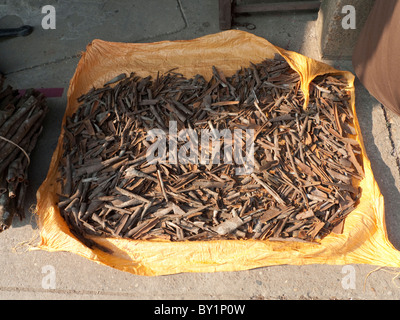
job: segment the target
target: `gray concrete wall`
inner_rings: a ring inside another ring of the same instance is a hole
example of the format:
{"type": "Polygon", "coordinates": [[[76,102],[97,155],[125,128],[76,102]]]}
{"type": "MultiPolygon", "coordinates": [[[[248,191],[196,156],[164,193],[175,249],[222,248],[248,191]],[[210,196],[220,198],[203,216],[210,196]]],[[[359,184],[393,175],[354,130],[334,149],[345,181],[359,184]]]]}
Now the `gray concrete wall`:
{"type": "Polygon", "coordinates": [[[319,41],[320,58],[332,60],[337,59],[351,59],[356,42],[372,8],[375,0],[322,0],[321,9],[319,13],[316,28],[317,36],[320,42],[319,41]],[[348,13],[342,13],[342,8],[347,5],[352,5],[355,9],[355,29],[344,29],[342,25],[343,18],[347,23],[348,21],[346,17],[348,13]]]}

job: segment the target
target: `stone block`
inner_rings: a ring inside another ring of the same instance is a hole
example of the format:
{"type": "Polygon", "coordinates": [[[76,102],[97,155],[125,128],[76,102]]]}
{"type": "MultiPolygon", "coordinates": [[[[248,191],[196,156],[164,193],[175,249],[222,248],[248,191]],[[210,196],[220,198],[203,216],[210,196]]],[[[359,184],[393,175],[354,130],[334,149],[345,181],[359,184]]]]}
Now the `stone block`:
{"type": "Polygon", "coordinates": [[[362,29],[374,4],[374,0],[322,0],[321,7],[316,24],[316,30],[319,43],[320,58],[331,60],[350,60],[355,46],[362,29]]]}

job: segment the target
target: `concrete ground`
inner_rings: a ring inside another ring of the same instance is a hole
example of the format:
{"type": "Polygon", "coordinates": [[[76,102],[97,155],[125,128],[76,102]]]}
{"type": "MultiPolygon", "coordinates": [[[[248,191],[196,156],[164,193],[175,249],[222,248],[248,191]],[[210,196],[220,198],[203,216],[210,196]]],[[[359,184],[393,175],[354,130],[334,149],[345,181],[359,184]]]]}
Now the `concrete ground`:
{"type": "MultiPolygon", "coordinates": [[[[23,222],[15,220],[11,229],[0,235],[0,299],[246,299],[400,299],[400,281],[396,270],[376,269],[375,265],[352,265],[356,279],[355,288],[346,288],[341,284],[346,275],[342,266],[313,265],[309,266],[278,266],[240,272],[220,273],[184,274],[156,277],[146,277],[136,276],[97,264],[73,254],[63,252],[51,253],[38,250],[29,250],[37,244],[39,233],[34,216],[29,215],[23,222]],[[53,266],[56,275],[55,289],[46,289],[45,280],[47,266],[53,266]]],[[[18,1],[0,0],[0,27],[13,27],[28,23],[36,28],[30,37],[0,40],[0,70],[7,75],[7,82],[17,88],[65,88],[63,97],[49,99],[50,112],[45,122],[45,129],[33,155],[30,171],[31,182],[27,208],[35,205],[35,192],[47,174],[49,162],[56,145],[65,108],[67,88],[79,60],[79,54],[94,38],[126,42],[152,42],[162,40],[190,39],[219,31],[218,14],[218,1],[164,0],[162,5],[155,1],[139,0],[94,1],[90,0],[24,0],[18,1]],[[56,30],[42,30],[41,25],[42,18],[41,7],[52,3],[56,9],[56,30]]],[[[382,108],[358,81],[357,86],[357,110],[368,154],[376,177],[386,201],[386,220],[390,239],[396,247],[400,249],[400,193],[400,118],[382,108]]],[[[240,17],[236,20],[241,26],[251,22],[257,27],[252,32],[267,39],[275,45],[317,58],[316,41],[314,30],[317,13],[292,13],[288,14],[259,14],[240,17]]],[[[327,61],[337,68],[352,71],[351,61],[327,61]]]]}

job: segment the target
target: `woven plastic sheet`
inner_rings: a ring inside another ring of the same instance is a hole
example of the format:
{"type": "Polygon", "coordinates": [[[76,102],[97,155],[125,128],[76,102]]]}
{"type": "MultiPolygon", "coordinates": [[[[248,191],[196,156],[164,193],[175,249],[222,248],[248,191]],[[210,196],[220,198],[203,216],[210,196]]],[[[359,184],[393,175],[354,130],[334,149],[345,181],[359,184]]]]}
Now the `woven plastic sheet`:
{"type": "MultiPolygon", "coordinates": [[[[150,276],[189,272],[202,272],[235,271],[282,264],[297,265],[320,264],[342,265],[347,264],[370,264],[378,266],[400,267],[400,254],[388,240],[384,216],[384,199],[374,178],[370,163],[366,155],[359,124],[356,118],[357,139],[362,145],[363,162],[366,178],[361,182],[362,194],[359,206],[346,219],[343,234],[330,234],[317,244],[286,242],[254,241],[252,240],[240,241],[229,240],[223,241],[175,242],[92,237],[95,242],[109,249],[112,253],[86,247],[74,237],[60,214],[57,204],[58,199],[59,185],[56,181],[59,176],[57,168],[63,152],[63,129],[51,162],[47,177],[37,192],[37,209],[41,238],[40,248],[49,251],[68,251],[105,265],[134,274],[150,276]]],[[[207,78],[212,77],[212,66],[217,66],[227,76],[232,76],[237,69],[249,66],[250,62],[257,63],[267,58],[273,58],[276,53],[280,53],[301,76],[302,89],[308,103],[308,88],[311,81],[317,76],[329,73],[343,75],[348,81],[353,111],[355,115],[355,100],[354,77],[351,73],[338,71],[329,66],[296,53],[281,49],[273,45],[266,40],[245,32],[237,31],[229,31],[187,41],[168,41],[145,44],[135,44],[113,43],[96,40],[91,43],[83,54],[69,88],[68,97],[68,104],[63,121],[75,112],[78,106],[77,98],[94,87],[101,87],[104,83],[122,73],[136,72],[140,76],[157,76],[158,72],[165,72],[176,67],[186,78],[201,74],[207,78]]]]}

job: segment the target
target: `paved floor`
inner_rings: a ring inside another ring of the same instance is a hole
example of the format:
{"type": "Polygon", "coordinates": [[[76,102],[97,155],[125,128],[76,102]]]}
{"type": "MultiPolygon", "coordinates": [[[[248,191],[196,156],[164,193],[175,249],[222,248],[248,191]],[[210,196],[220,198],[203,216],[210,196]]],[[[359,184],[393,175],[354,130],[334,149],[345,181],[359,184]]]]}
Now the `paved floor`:
{"type": "MultiPolygon", "coordinates": [[[[343,286],[348,270],[340,266],[317,265],[300,267],[296,266],[280,266],[240,272],[225,273],[183,274],[150,278],[132,275],[93,263],[76,255],[61,252],[51,253],[30,249],[38,242],[38,230],[33,215],[22,221],[14,221],[13,228],[0,235],[0,299],[222,299],[400,299],[400,281],[395,270],[381,270],[374,272],[377,267],[366,265],[353,265],[350,270],[357,276],[354,289],[343,286]],[[48,287],[47,276],[50,269],[56,274],[54,286],[48,287]]],[[[35,205],[35,193],[46,175],[51,156],[55,149],[66,104],[66,91],[79,59],[79,55],[90,41],[96,38],[107,40],[129,42],[150,42],[162,40],[190,39],[219,31],[217,1],[165,0],[161,7],[156,1],[140,0],[92,1],[0,0],[0,28],[31,24],[36,28],[32,36],[0,41],[0,70],[7,75],[8,83],[17,88],[62,87],[66,89],[62,98],[49,99],[50,112],[45,122],[45,129],[33,155],[30,172],[31,182],[27,207],[35,205]],[[56,9],[56,30],[42,30],[42,6],[52,3],[56,9]]],[[[357,111],[367,149],[376,177],[386,201],[386,220],[390,239],[396,247],[400,249],[400,193],[400,128],[400,119],[385,109],[357,82],[357,111]]],[[[316,58],[314,27],[316,13],[296,14],[261,14],[241,17],[236,21],[242,24],[251,23],[257,27],[252,32],[267,39],[276,45],[316,58]]],[[[339,69],[353,71],[350,61],[328,61],[339,69]]]]}

